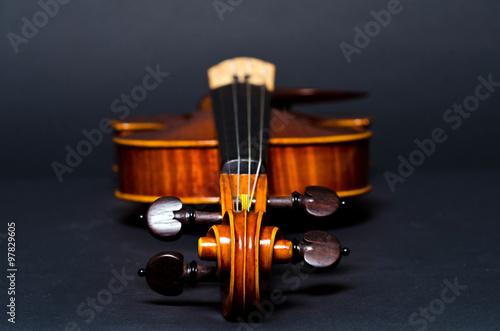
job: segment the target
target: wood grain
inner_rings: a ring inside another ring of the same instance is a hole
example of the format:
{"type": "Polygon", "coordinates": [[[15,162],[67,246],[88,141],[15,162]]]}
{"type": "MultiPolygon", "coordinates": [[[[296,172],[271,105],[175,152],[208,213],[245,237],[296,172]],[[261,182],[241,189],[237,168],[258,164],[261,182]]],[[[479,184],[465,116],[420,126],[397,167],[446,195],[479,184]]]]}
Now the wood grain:
{"type": "MultiPolygon", "coordinates": [[[[180,115],[170,121],[166,118],[161,121],[154,116],[151,121],[157,120],[165,125],[165,130],[134,132],[114,137],[119,181],[119,188],[116,195],[122,199],[144,202],[152,202],[162,196],[177,196],[185,203],[218,203],[220,194],[219,187],[220,160],[212,111],[198,111],[193,113],[180,115]]],[[[293,112],[290,118],[284,116],[277,109],[271,113],[271,136],[269,143],[267,162],[267,170],[270,196],[289,196],[292,191],[301,191],[307,186],[321,185],[336,191],[340,198],[361,194],[371,190],[368,181],[369,143],[371,132],[365,127],[331,127],[332,123],[325,119],[319,119],[293,112]],[[312,139],[313,143],[308,145],[304,143],[312,139]]],[[[148,117],[141,117],[140,121],[147,122],[148,117]]]]}

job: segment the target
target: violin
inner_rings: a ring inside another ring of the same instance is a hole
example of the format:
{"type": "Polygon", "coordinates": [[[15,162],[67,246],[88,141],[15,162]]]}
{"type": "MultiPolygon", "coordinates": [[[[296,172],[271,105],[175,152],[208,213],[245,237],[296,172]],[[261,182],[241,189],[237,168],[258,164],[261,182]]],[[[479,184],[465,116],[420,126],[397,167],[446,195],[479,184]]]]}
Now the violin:
{"type": "MultiPolygon", "coordinates": [[[[302,261],[316,268],[325,268],[337,265],[349,252],[333,234],[321,231],[307,231],[302,241],[285,239],[280,229],[272,224],[267,215],[267,208],[300,209],[315,217],[329,216],[337,210],[341,196],[351,196],[364,193],[370,189],[367,181],[369,122],[351,118],[322,118],[296,113],[284,115],[282,110],[271,109],[271,96],[274,90],[275,65],[258,59],[241,57],[223,61],[207,70],[211,95],[202,98],[199,111],[178,116],[161,116],[139,119],[130,123],[113,123],[119,134],[113,139],[117,147],[120,188],[116,193],[119,198],[146,202],[168,192],[150,205],[146,217],[149,230],[158,237],[176,238],[185,224],[212,224],[205,237],[198,240],[198,255],[201,260],[215,262],[215,265],[200,265],[195,261],[185,264],[181,252],[165,251],[154,255],[139,273],[153,290],[168,297],[182,294],[184,284],[195,285],[199,282],[221,282],[222,315],[230,319],[248,316],[252,312],[261,310],[262,285],[271,278],[272,263],[297,263],[302,261]],[[186,208],[184,204],[212,203],[220,203],[220,213],[186,208]],[[303,195],[296,191],[301,184],[306,188],[303,195]],[[339,189],[337,194],[331,187],[339,189]]],[[[315,99],[304,92],[301,97],[296,91],[291,94],[301,101],[315,99]]],[[[277,102],[290,102],[290,95],[280,98],[278,93],[277,102]]]]}

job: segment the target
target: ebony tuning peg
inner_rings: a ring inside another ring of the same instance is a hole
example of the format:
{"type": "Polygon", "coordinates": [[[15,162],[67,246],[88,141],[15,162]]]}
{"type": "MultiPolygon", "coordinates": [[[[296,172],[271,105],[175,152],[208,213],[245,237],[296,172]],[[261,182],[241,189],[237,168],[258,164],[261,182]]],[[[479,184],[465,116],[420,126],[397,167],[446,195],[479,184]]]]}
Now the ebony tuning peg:
{"type": "Polygon", "coordinates": [[[220,213],[212,212],[206,212],[198,211],[192,208],[188,208],[182,209],[183,205],[180,199],[173,197],[162,197],[153,202],[149,208],[146,216],[149,229],[156,235],[163,237],[173,237],[179,234],[183,224],[184,225],[214,223],[220,223],[222,216],[220,213]]]}
{"type": "Polygon", "coordinates": [[[217,275],[216,277],[217,268],[210,266],[198,266],[195,260],[183,265],[184,258],[182,254],[174,251],[165,251],[157,254],[151,258],[147,264],[145,269],[138,270],[138,275],[145,278],[151,289],[160,294],[168,296],[175,296],[180,295],[183,291],[183,284],[186,283],[193,287],[200,281],[217,281],[217,275]]]}
{"type": "Polygon", "coordinates": [[[282,208],[303,208],[310,214],[314,216],[321,217],[328,216],[334,213],[339,208],[339,197],[335,192],[327,188],[319,186],[308,186],[305,190],[305,194],[303,195],[297,192],[292,193],[291,197],[268,197],[268,203],[271,207],[282,208]]]}
{"type": "Polygon", "coordinates": [[[299,242],[296,238],[292,240],[293,248],[292,259],[292,263],[297,263],[303,260],[310,265],[314,267],[323,268],[331,266],[340,262],[341,256],[345,256],[349,255],[350,251],[347,247],[343,248],[342,247],[338,239],[333,235],[323,231],[313,230],[305,233],[303,242],[299,242]]]}

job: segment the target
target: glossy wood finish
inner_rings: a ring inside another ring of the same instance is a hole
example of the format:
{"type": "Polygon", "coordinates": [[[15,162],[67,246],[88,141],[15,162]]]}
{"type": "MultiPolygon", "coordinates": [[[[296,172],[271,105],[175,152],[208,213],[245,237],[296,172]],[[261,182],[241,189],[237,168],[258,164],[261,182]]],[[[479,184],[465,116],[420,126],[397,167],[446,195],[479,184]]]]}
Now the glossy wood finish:
{"type": "Polygon", "coordinates": [[[302,145],[280,145],[269,147],[268,175],[270,179],[269,188],[271,195],[284,196],[303,187],[320,185],[332,189],[341,197],[356,195],[356,190],[362,190],[368,187],[368,138],[349,142],[302,145]]]}
{"type": "Polygon", "coordinates": [[[260,309],[260,291],[259,248],[260,232],[262,219],[264,212],[260,211],[256,213],[244,211],[234,214],[234,235],[231,246],[231,279],[230,283],[221,283],[222,307],[224,316],[229,317],[235,317],[239,315],[244,315],[253,310],[260,309]],[[232,292],[233,297],[229,298],[232,292]]]}
{"type": "MultiPolygon", "coordinates": [[[[117,197],[128,200],[151,203],[161,196],[177,196],[185,203],[218,203],[220,194],[219,183],[220,160],[212,111],[204,110],[178,116],[167,125],[156,117],[151,119],[165,124],[166,130],[120,132],[120,127],[131,127],[115,122],[115,128],[118,132],[114,140],[116,148],[119,188],[116,192],[117,197]]],[[[271,121],[267,163],[267,172],[269,176],[269,196],[288,196],[291,192],[302,189],[307,186],[320,185],[335,190],[340,197],[345,197],[363,194],[370,190],[368,182],[368,166],[370,129],[361,124],[369,122],[368,118],[350,118],[352,127],[345,127],[347,118],[337,119],[315,117],[294,112],[285,112],[274,109],[271,114],[271,121]]],[[[147,122],[144,116],[140,121],[147,122]]]]}
{"type": "MultiPolygon", "coordinates": [[[[221,207],[224,214],[222,225],[229,225],[231,235],[230,242],[231,257],[229,275],[229,281],[221,283],[222,309],[224,316],[231,318],[246,314],[256,309],[260,309],[260,265],[261,261],[259,252],[261,229],[266,222],[265,215],[267,203],[267,175],[258,176],[252,175],[240,175],[240,192],[250,192],[256,180],[255,203],[248,205],[248,210],[243,210],[235,213],[233,198],[239,195],[237,182],[238,176],[221,173],[221,207]]],[[[227,249],[229,244],[219,249],[227,249]]],[[[223,256],[228,253],[217,252],[223,256]]],[[[270,269],[271,260],[266,268],[270,269]]],[[[222,260],[222,265],[226,265],[222,260]]],[[[249,201],[253,200],[248,197],[249,201]]]]}
{"type": "Polygon", "coordinates": [[[165,251],[154,255],[148,262],[146,268],[139,270],[139,276],[145,276],[149,286],[158,293],[169,296],[176,296],[182,294],[183,290],[183,284],[186,283],[193,287],[200,281],[206,282],[217,281],[216,268],[212,266],[200,266],[194,261],[187,264],[183,264],[184,258],[182,254],[174,251],[165,251]]]}
{"type": "Polygon", "coordinates": [[[336,237],[326,232],[314,230],[313,231],[309,231],[304,234],[304,241],[299,244],[299,248],[298,257],[308,263],[309,265],[320,268],[328,267],[336,263],[340,259],[342,252],[342,248],[340,243],[336,237]]]}
{"type": "MultiPolygon", "coordinates": [[[[217,261],[217,275],[221,281],[222,309],[224,316],[232,318],[242,315],[259,308],[260,298],[260,265],[261,261],[259,252],[261,228],[264,217],[264,211],[254,212],[242,211],[238,213],[228,210],[223,219],[222,224],[213,226],[205,237],[200,238],[198,244],[199,259],[211,261],[217,261]]],[[[271,261],[266,261],[270,264],[265,269],[270,270],[271,261]]]]}
{"type": "MultiPolygon", "coordinates": [[[[314,266],[325,267],[333,264],[340,258],[341,245],[336,238],[324,232],[318,231],[307,232],[303,242],[297,245],[290,241],[283,239],[281,232],[276,226],[264,226],[267,222],[265,215],[267,200],[267,175],[258,176],[257,188],[255,194],[255,203],[250,205],[253,209],[235,212],[236,180],[237,176],[222,173],[220,177],[221,195],[221,206],[224,216],[222,224],[212,226],[205,237],[200,238],[198,242],[198,253],[201,260],[217,261],[217,274],[221,281],[222,310],[224,315],[229,318],[244,316],[255,310],[260,310],[260,282],[271,277],[272,262],[283,263],[294,262],[294,256],[298,259],[302,259],[314,266]]],[[[302,202],[306,207],[321,215],[327,209],[332,208],[334,212],[338,204],[335,193],[327,189],[316,187],[308,187],[302,202]],[[325,206],[333,199],[333,206],[325,206]],[[313,197],[317,200],[315,204],[313,197]]],[[[240,190],[245,193],[248,189],[247,175],[241,175],[240,182],[240,190]]],[[[255,175],[250,175],[250,183],[255,179],[255,175]]]]}
{"type": "Polygon", "coordinates": [[[166,195],[179,197],[183,203],[218,203],[219,189],[218,183],[219,171],[219,157],[217,148],[155,148],[128,146],[117,146],[119,189],[117,196],[124,199],[142,202],[151,202],[162,196],[166,195]]]}

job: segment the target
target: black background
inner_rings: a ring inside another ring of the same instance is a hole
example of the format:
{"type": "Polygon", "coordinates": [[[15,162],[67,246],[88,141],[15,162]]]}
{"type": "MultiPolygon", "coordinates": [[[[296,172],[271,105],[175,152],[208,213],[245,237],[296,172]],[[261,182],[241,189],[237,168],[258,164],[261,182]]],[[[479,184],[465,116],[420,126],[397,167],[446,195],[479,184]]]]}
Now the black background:
{"type": "MultiPolygon", "coordinates": [[[[66,173],[60,183],[50,165],[55,161],[65,163],[67,145],[74,148],[85,138],[81,131],[96,129],[103,118],[117,117],[110,108],[113,101],[142,82],[146,66],[159,67],[170,75],[129,114],[179,113],[193,109],[199,96],[207,91],[206,69],[224,59],[237,56],[253,56],[277,64],[276,86],[306,86],[370,91],[370,96],[362,100],[304,108],[308,111],[360,113],[374,117],[371,149],[373,193],[354,201],[335,226],[320,226],[331,230],[355,252],[335,272],[312,275],[295,292],[278,280],[273,286],[284,289],[288,299],[259,328],[338,327],[342,329],[419,329],[409,323],[409,316],[439,297],[445,279],[462,281],[469,287],[430,324],[427,329],[498,329],[498,226],[495,211],[498,194],[500,157],[496,143],[500,140],[499,121],[500,91],[493,92],[455,131],[443,119],[444,112],[474,93],[480,75],[500,82],[499,55],[500,4],[495,1],[401,1],[402,10],[348,63],[338,44],[344,42],[354,45],[355,27],[363,28],[374,19],[370,12],[386,9],[389,1],[241,1],[220,17],[211,1],[71,1],[61,7],[54,17],[15,52],[7,36],[11,32],[22,35],[23,17],[31,21],[40,8],[36,1],[1,2],[0,131],[3,227],[14,220],[17,224],[18,262],[18,328],[63,329],[68,322],[75,321],[84,329],[185,327],[234,328],[239,326],[225,321],[218,312],[217,290],[210,286],[188,291],[179,301],[158,297],[137,277],[88,324],[76,311],[78,304],[107,286],[113,269],[132,273],[160,249],[178,249],[189,259],[196,258],[196,234],[188,234],[177,243],[156,242],[133,218],[144,207],[114,199],[115,178],[110,169],[113,159],[111,134],[105,134],[102,142],[70,173],[66,173]],[[393,193],[382,175],[387,171],[397,173],[399,154],[406,158],[416,147],[414,140],[429,138],[434,128],[442,128],[448,137],[393,193]]],[[[1,277],[3,299],[6,278],[1,277]]]]}

